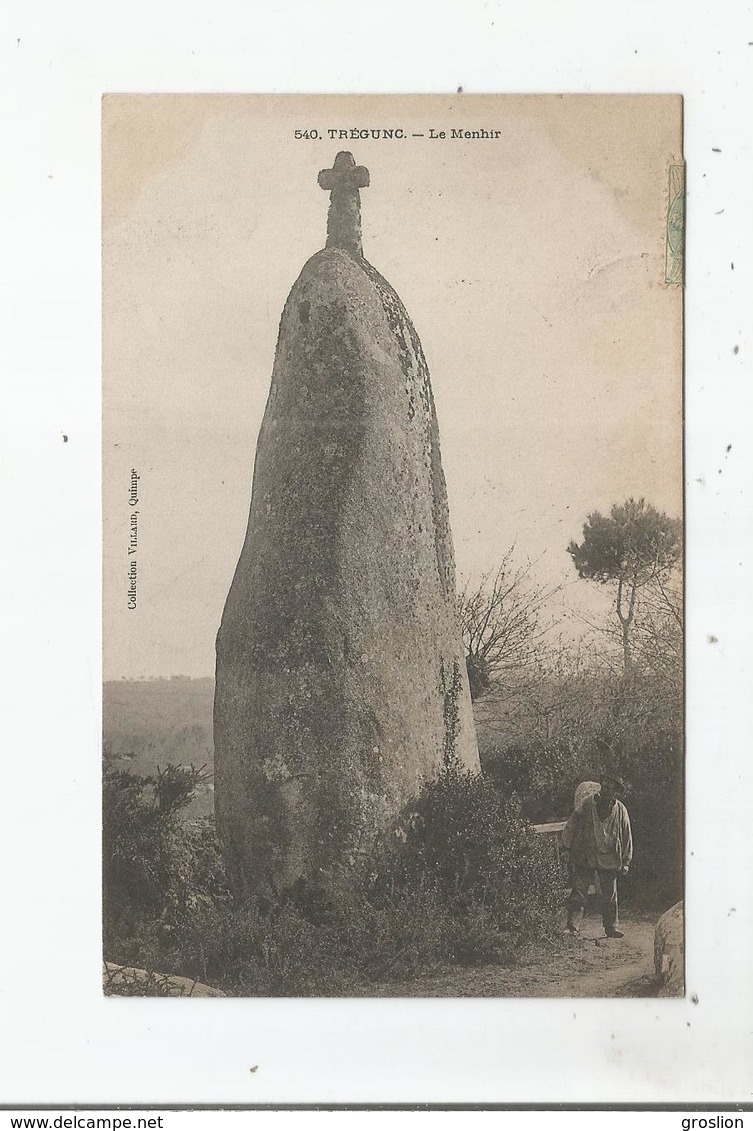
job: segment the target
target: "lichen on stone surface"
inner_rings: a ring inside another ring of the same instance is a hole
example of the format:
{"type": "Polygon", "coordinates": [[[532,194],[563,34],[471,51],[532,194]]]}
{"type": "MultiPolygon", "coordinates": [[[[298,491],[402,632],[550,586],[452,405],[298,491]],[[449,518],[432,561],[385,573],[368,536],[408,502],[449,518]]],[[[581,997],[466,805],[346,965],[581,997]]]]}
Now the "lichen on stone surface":
{"type": "Polygon", "coordinates": [[[417,335],[397,294],[370,265],[340,248],[318,253],[304,266],[283,310],[268,403],[259,436],[247,533],[218,633],[215,726],[218,823],[237,890],[280,889],[302,877],[320,877],[369,845],[450,758],[477,770],[478,756],[456,612],[454,566],[446,494],[428,367],[417,335]]]}
{"type": "Polygon", "coordinates": [[[382,303],[388,323],[398,347],[408,401],[408,418],[411,422],[417,414],[417,397],[423,409],[424,425],[424,451],[430,472],[435,549],[438,572],[446,597],[454,601],[456,584],[454,556],[452,549],[446,488],[439,447],[439,432],[428,367],[419,337],[404,305],[394,289],[368,261],[362,259],[358,262],[373,283],[382,303]]]}
{"type": "Polygon", "coordinates": [[[450,765],[457,758],[457,744],[460,727],[460,703],[463,687],[460,664],[457,658],[453,658],[449,678],[445,677],[445,666],[443,662],[442,671],[444,734],[444,765],[450,765]]]}

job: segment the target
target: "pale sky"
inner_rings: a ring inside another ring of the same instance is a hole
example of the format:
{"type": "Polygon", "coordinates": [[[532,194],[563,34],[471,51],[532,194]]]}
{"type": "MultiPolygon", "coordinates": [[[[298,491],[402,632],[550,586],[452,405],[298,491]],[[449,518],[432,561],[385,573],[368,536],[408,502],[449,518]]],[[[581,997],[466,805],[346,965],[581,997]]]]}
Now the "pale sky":
{"type": "Polygon", "coordinates": [[[681,514],[682,290],[663,285],[668,165],[681,159],[681,102],[673,96],[476,97],[108,96],[103,126],[105,374],[104,405],[105,677],[213,674],[215,634],[245,533],[256,441],[269,387],[279,318],[288,292],[307,258],[324,246],[328,195],[316,186],[317,173],[344,147],[371,170],[371,187],[362,191],[364,254],[398,291],[424,344],[435,396],[459,577],[494,569],[514,541],[520,561],[541,558],[535,573],[547,584],[568,583],[562,599],[572,611],[593,611],[594,585],[577,581],[565,546],[579,535],[587,513],[639,495],[675,515],[681,514]],[[139,471],[138,608],[127,609],[130,468],[139,471]],[[401,128],[424,138],[329,140],[327,129],[401,128]],[[500,130],[499,139],[451,140],[451,128],[500,130]],[[320,140],[294,139],[295,128],[320,131],[320,140]],[[430,140],[429,130],[445,130],[448,138],[430,140]]]}

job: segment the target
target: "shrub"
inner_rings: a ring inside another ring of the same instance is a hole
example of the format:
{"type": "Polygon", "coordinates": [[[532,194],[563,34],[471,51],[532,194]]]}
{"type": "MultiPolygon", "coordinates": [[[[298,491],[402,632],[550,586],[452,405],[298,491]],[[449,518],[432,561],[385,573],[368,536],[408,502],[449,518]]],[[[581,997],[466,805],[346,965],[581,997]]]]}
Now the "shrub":
{"type": "Polygon", "coordinates": [[[105,949],[114,960],[126,964],[141,959],[155,960],[163,954],[166,936],[179,929],[196,903],[227,899],[228,894],[213,821],[206,818],[187,820],[184,813],[203,777],[203,770],[170,765],[153,777],[140,777],[121,770],[105,774],[103,801],[103,918],[105,949]]]}
{"type": "Polygon", "coordinates": [[[169,767],[155,779],[139,779],[121,772],[107,775],[105,787],[105,941],[108,957],[119,963],[190,976],[238,995],[342,994],[372,982],[407,978],[436,964],[509,961],[515,946],[550,934],[561,888],[554,856],[520,816],[517,800],[504,801],[489,779],[450,768],[426,787],[403,824],[382,840],[367,860],[318,891],[302,883],[275,902],[237,904],[227,890],[212,822],[188,820],[184,813],[200,771],[169,767]]]}
{"type": "Polygon", "coordinates": [[[450,765],[435,781],[426,784],[407,824],[402,845],[397,844],[381,863],[380,884],[407,892],[414,888],[432,884],[453,913],[461,915],[482,907],[492,915],[498,928],[520,943],[550,934],[560,897],[561,881],[552,848],[536,835],[520,814],[520,803],[516,797],[504,798],[485,774],[474,775],[450,765]]]}
{"type": "Polygon", "coordinates": [[[487,908],[470,899],[462,910],[450,905],[439,887],[422,879],[390,892],[383,884],[372,883],[367,890],[352,891],[348,900],[339,904],[336,914],[337,932],[343,961],[357,982],[408,978],[439,963],[498,962],[507,958],[509,949],[494,917],[487,908]]]}
{"type": "Polygon", "coordinates": [[[567,818],[572,811],[574,790],[578,784],[594,771],[596,760],[566,741],[536,741],[491,746],[483,755],[482,762],[485,771],[503,796],[517,795],[521,801],[523,815],[530,821],[543,822],[567,818]]]}
{"type": "Polygon", "coordinates": [[[634,865],[631,870],[634,884],[645,904],[668,907],[683,897],[684,843],[683,767],[683,745],[681,734],[652,727],[643,731],[635,730],[630,741],[625,743],[620,764],[630,786],[626,801],[630,814],[635,847],[634,865]]]}

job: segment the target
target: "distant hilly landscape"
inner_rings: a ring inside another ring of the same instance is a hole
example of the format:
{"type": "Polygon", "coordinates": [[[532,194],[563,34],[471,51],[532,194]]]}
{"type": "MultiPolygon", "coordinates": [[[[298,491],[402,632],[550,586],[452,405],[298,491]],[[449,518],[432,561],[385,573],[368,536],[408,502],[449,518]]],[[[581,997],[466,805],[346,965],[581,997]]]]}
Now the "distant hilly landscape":
{"type": "MultiPolygon", "coordinates": [[[[213,772],[213,750],[212,721],[214,680],[210,677],[198,679],[176,677],[169,679],[105,681],[103,691],[103,754],[106,768],[124,770],[147,777],[168,764],[204,766],[213,772]]],[[[210,781],[198,794],[190,812],[194,815],[211,814],[213,807],[213,785],[210,781]]]]}

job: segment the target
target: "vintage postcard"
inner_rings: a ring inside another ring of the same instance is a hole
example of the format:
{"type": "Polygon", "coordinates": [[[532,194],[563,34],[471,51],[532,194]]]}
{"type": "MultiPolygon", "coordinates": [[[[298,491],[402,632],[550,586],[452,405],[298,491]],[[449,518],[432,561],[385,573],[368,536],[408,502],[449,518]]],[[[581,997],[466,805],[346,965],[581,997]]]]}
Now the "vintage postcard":
{"type": "Polygon", "coordinates": [[[454,96],[109,95],[103,100],[104,538],[104,986],[106,994],[143,996],[585,998],[684,995],[684,826],[682,344],[685,180],[679,95],[454,96]]]}

